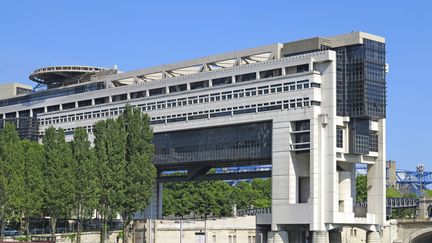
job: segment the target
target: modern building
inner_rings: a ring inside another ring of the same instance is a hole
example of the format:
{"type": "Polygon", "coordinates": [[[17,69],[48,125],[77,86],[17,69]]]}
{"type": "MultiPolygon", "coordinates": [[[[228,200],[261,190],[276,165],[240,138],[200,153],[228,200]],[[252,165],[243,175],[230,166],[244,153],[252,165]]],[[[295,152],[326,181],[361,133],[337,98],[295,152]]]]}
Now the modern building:
{"type": "Polygon", "coordinates": [[[385,186],[386,175],[385,122],[386,113],[385,38],[362,32],[352,32],[344,35],[324,38],[320,37],[280,44],[275,44],[122,73],[116,69],[79,66],[61,66],[38,69],[29,78],[45,86],[47,90],[0,100],[0,120],[15,122],[23,137],[36,139],[44,134],[45,129],[51,126],[65,129],[69,141],[77,127],[86,127],[91,134],[95,121],[119,116],[128,102],[149,114],[154,132],[155,155],[153,161],[160,175],[167,171],[188,170],[187,176],[159,178],[154,199],[146,212],[147,217],[161,217],[161,191],[163,182],[218,179],[238,179],[272,176],[272,213],[257,217],[259,224],[269,226],[268,240],[272,242],[312,242],[339,242],[341,236],[340,229],[345,226],[359,227],[368,231],[367,238],[369,242],[380,242],[382,229],[386,227],[385,186]],[[355,164],[367,164],[368,204],[366,217],[356,217],[353,208],[355,201],[355,164]],[[211,168],[252,165],[272,165],[272,171],[261,171],[217,174],[205,174],[211,168]]]}

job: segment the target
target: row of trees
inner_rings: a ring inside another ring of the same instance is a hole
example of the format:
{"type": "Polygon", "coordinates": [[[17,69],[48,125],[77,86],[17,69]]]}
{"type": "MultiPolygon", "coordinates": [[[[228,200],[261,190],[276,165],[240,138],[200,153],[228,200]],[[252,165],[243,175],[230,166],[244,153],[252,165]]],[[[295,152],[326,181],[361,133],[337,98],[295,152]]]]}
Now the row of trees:
{"type": "Polygon", "coordinates": [[[64,217],[77,217],[77,242],[79,243],[82,229],[81,222],[91,217],[96,210],[102,219],[101,242],[105,242],[108,236],[107,222],[119,215],[123,218],[124,242],[128,239],[128,227],[133,218],[133,214],[146,208],[155,184],[156,170],[151,162],[154,148],[151,142],[153,135],[149,122],[149,117],[138,109],[126,106],[123,114],[116,119],[110,119],[97,122],[94,127],[94,147],[91,146],[87,132],[84,128],[76,128],[72,143],[65,142],[65,135],[63,129],[47,128],[41,144],[26,140],[20,140],[13,124],[6,124],[0,132],[0,203],[1,241],[4,236],[4,228],[7,223],[13,221],[18,222],[24,226],[28,238],[30,233],[29,228],[30,218],[46,216],[50,219],[51,231],[54,237],[57,219],[64,217]]]}
{"type": "Polygon", "coordinates": [[[163,199],[163,215],[168,216],[183,217],[191,215],[206,218],[210,216],[215,217],[231,216],[233,212],[233,205],[236,205],[237,209],[247,209],[252,207],[259,208],[271,207],[271,179],[255,179],[250,182],[239,182],[236,186],[231,186],[227,183],[222,181],[194,182],[180,183],[168,183],[164,184],[163,199]]]}

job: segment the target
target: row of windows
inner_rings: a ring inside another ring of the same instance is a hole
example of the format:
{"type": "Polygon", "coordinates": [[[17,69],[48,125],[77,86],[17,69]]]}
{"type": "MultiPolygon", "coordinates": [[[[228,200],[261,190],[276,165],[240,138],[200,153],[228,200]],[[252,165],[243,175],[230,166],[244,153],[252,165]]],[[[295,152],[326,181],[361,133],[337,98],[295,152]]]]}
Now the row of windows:
{"type": "MultiPolygon", "coordinates": [[[[151,125],[186,121],[193,120],[206,119],[218,117],[240,115],[242,114],[255,113],[275,110],[292,109],[313,106],[319,106],[320,102],[316,101],[312,101],[308,97],[300,98],[281,101],[262,103],[242,106],[208,110],[204,111],[185,113],[151,118],[151,125]]],[[[102,117],[115,116],[122,114],[124,110],[124,106],[120,108],[114,108],[117,110],[110,109],[94,112],[89,112],[60,117],[54,120],[56,123],[69,122],[77,120],[83,120],[102,117]]],[[[44,125],[51,125],[52,120],[48,120],[43,122],[44,125]]],[[[87,129],[90,134],[92,131],[92,126],[88,126],[87,129]]],[[[66,132],[70,131],[72,134],[75,128],[68,128],[66,132]]],[[[44,135],[42,131],[40,135],[44,135]]]]}
{"type": "MultiPolygon", "coordinates": [[[[163,95],[169,93],[174,93],[188,91],[188,87],[189,85],[189,90],[193,90],[205,88],[212,86],[219,86],[223,85],[232,84],[234,79],[236,83],[238,83],[260,79],[282,76],[282,68],[277,68],[279,69],[266,70],[258,72],[247,73],[234,76],[235,77],[230,76],[208,80],[199,81],[174,85],[166,87],[161,87],[147,90],[143,90],[135,92],[130,92],[130,99],[135,99],[142,98],[148,96],[154,96],[163,95]]],[[[309,71],[308,64],[291,67],[286,67],[285,69],[287,75],[297,73],[305,72],[309,71]],[[290,68],[296,68],[294,72],[290,68]]],[[[124,94],[114,95],[111,98],[112,102],[122,101],[127,99],[128,94],[124,94]]],[[[107,100],[109,97],[103,97],[107,100]]]]}
{"type": "Polygon", "coordinates": [[[254,96],[271,94],[275,93],[292,91],[304,89],[312,87],[320,87],[320,85],[316,83],[311,83],[307,80],[303,80],[299,81],[270,85],[235,90],[223,92],[212,93],[198,96],[193,96],[180,98],[157,102],[152,102],[138,105],[144,110],[142,111],[155,110],[184,106],[196,104],[200,104],[224,100],[228,100],[254,96]]]}
{"type": "Polygon", "coordinates": [[[310,120],[298,120],[300,121],[295,121],[291,124],[293,128],[292,139],[293,143],[291,146],[291,150],[298,151],[309,150],[310,148],[310,120]]]}
{"type": "Polygon", "coordinates": [[[256,104],[242,106],[232,107],[217,109],[195,112],[185,113],[165,116],[155,117],[151,117],[151,124],[163,124],[167,123],[180,122],[192,120],[207,119],[216,117],[231,116],[244,114],[251,113],[255,113],[275,110],[290,109],[294,109],[298,108],[307,107],[311,105],[320,105],[320,103],[316,101],[310,101],[308,97],[300,98],[281,101],[256,104]]]}
{"type": "MultiPolygon", "coordinates": [[[[291,82],[262,86],[223,92],[220,92],[196,96],[185,97],[157,102],[151,102],[137,105],[144,111],[160,110],[163,109],[211,102],[249,97],[259,95],[266,95],[272,93],[286,92],[304,89],[312,87],[320,87],[320,85],[316,83],[310,83],[309,80],[300,80],[291,82]]],[[[119,108],[114,108],[100,111],[73,114],[71,115],[40,119],[40,125],[48,125],[87,119],[96,118],[100,118],[119,115],[119,108]]]]}

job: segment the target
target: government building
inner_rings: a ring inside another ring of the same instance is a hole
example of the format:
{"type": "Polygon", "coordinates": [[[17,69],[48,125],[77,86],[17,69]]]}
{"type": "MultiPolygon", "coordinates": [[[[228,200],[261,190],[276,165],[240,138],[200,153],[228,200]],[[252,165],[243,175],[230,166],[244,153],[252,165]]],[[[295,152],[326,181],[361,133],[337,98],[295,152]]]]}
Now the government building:
{"type": "Polygon", "coordinates": [[[367,242],[381,242],[386,228],[385,182],[386,154],[385,136],[386,126],[386,84],[385,41],[382,37],[362,32],[351,33],[329,37],[318,37],[285,43],[264,46],[126,72],[113,68],[82,66],[50,66],[35,70],[29,78],[37,83],[36,89],[20,84],[8,84],[0,87],[0,128],[6,121],[15,123],[21,137],[37,140],[43,136],[45,129],[51,126],[65,130],[67,140],[71,141],[76,127],[85,127],[91,136],[94,122],[119,116],[127,104],[137,107],[150,116],[154,134],[155,153],[153,162],[158,171],[158,182],[151,205],[143,215],[148,218],[161,218],[163,183],[173,181],[191,181],[240,179],[262,177],[272,177],[272,206],[270,212],[257,215],[257,224],[269,230],[259,242],[341,242],[343,227],[357,227],[367,231],[367,242]],[[355,213],[356,198],[355,169],[357,164],[366,164],[368,184],[366,213],[362,216],[355,213]],[[233,173],[207,174],[210,168],[271,165],[271,170],[233,173]],[[163,176],[171,171],[188,171],[184,176],[163,176]]]}

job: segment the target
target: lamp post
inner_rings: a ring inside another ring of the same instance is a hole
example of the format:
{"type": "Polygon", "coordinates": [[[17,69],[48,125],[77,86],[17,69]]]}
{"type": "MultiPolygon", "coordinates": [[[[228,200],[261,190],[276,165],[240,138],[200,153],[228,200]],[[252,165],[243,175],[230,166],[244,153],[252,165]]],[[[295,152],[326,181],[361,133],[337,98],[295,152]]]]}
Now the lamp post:
{"type": "Polygon", "coordinates": [[[419,176],[419,183],[420,197],[423,197],[424,196],[423,189],[423,181],[424,169],[424,165],[422,164],[418,164],[416,168],[416,170],[419,176]]]}

